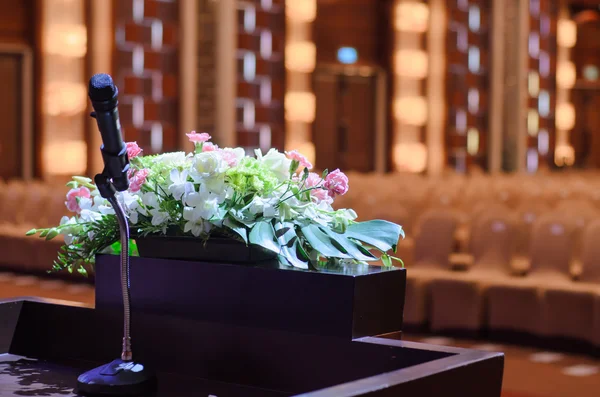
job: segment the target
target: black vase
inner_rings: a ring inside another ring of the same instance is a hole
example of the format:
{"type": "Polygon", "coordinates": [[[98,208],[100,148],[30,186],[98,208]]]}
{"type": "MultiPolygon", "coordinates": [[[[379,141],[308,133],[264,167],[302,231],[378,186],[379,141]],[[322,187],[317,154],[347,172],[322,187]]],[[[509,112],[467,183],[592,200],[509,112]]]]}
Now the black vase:
{"type": "Polygon", "coordinates": [[[147,236],[135,238],[140,257],[151,258],[185,260],[189,260],[205,262],[222,262],[242,264],[253,264],[273,261],[277,261],[277,254],[260,246],[248,244],[228,237],[211,237],[207,240],[189,236],[147,236]]]}

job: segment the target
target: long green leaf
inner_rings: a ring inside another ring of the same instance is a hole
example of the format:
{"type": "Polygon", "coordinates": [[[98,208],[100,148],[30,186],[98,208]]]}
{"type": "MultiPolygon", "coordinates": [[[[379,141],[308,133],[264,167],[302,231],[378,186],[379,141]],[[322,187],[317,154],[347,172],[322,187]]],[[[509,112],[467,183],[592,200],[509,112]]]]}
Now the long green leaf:
{"type": "Polygon", "coordinates": [[[332,239],[315,224],[311,224],[301,228],[302,233],[313,249],[314,249],[323,255],[328,257],[345,258],[352,258],[352,256],[339,250],[332,243],[332,239]]]}
{"type": "Polygon", "coordinates": [[[400,236],[404,237],[404,233],[401,226],[384,220],[370,220],[372,221],[359,222],[349,225],[345,233],[346,237],[354,238],[355,239],[371,245],[384,252],[396,248],[400,236]]]}
{"type": "Polygon", "coordinates": [[[261,246],[271,251],[279,253],[280,249],[279,245],[276,242],[275,231],[271,223],[266,221],[264,222],[258,222],[252,229],[249,234],[249,243],[261,246]]]}
{"type": "Polygon", "coordinates": [[[328,228],[320,228],[324,232],[336,242],[340,245],[343,250],[357,260],[366,261],[374,261],[378,258],[369,253],[361,250],[357,244],[351,240],[347,238],[344,234],[338,233],[328,228]],[[366,252],[368,253],[368,255],[364,253],[366,252]]]}

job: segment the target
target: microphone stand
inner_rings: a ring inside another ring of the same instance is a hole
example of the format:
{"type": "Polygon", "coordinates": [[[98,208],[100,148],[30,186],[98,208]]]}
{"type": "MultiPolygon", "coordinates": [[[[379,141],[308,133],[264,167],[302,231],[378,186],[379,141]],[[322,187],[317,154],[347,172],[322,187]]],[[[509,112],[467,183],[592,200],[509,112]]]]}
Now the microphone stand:
{"type": "Polygon", "coordinates": [[[129,228],[126,216],[116,197],[116,188],[110,175],[116,175],[121,190],[125,190],[128,185],[126,178],[126,172],[128,168],[128,161],[125,149],[117,156],[106,153],[102,148],[102,152],[105,162],[105,168],[102,174],[96,175],[94,180],[102,197],[106,198],[114,209],[119,225],[121,246],[120,257],[121,285],[124,311],[123,336],[121,358],[91,370],[79,376],[77,383],[77,392],[88,395],[138,395],[152,392],[156,387],[156,378],[154,373],[141,364],[133,361],[130,332],[131,328],[130,279],[129,246],[129,228]],[[118,169],[118,173],[110,172],[118,169]],[[125,184],[122,183],[125,177],[125,184]]]}

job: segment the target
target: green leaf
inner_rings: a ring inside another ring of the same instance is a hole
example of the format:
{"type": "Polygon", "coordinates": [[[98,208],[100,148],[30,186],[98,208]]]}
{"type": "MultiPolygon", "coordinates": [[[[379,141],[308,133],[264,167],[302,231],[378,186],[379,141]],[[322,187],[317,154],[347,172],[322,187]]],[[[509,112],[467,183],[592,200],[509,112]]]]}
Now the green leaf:
{"type": "Polygon", "coordinates": [[[378,259],[376,257],[366,250],[361,250],[361,247],[357,244],[343,235],[332,230],[327,228],[321,228],[321,230],[334,240],[343,250],[346,253],[353,257],[354,259],[364,261],[373,261],[378,259]]]}
{"type": "Polygon", "coordinates": [[[281,249],[280,258],[284,258],[286,263],[294,267],[304,269],[308,269],[309,267],[308,261],[303,260],[298,256],[303,256],[304,251],[300,247],[298,243],[298,239],[296,235],[296,237],[290,241],[293,243],[289,246],[282,246],[281,249]]]}
{"type": "Polygon", "coordinates": [[[370,220],[372,221],[359,222],[349,225],[346,231],[345,235],[373,246],[381,251],[385,252],[396,247],[400,236],[404,237],[404,233],[401,226],[384,220],[370,220]]]}
{"type": "Polygon", "coordinates": [[[297,238],[297,236],[294,228],[294,224],[290,222],[283,222],[285,223],[278,222],[275,226],[275,233],[277,240],[281,247],[291,247],[297,238]]]}
{"type": "Polygon", "coordinates": [[[248,235],[247,230],[245,226],[235,221],[230,218],[227,218],[223,223],[223,225],[227,227],[240,236],[247,245],[248,242],[248,235]]]}
{"type": "Polygon", "coordinates": [[[353,257],[336,248],[332,243],[332,239],[315,224],[311,224],[301,228],[302,233],[312,247],[321,254],[328,257],[347,258],[351,258],[353,257]]]}
{"type": "Polygon", "coordinates": [[[270,221],[269,222],[264,221],[256,223],[252,229],[249,234],[249,243],[261,246],[271,251],[279,253],[280,251],[280,246],[276,242],[275,231],[270,221]]]}
{"type": "Polygon", "coordinates": [[[37,230],[36,229],[32,229],[30,230],[24,235],[29,236],[36,234],[37,232],[37,230]]]}
{"type": "Polygon", "coordinates": [[[76,181],[71,181],[67,183],[66,186],[72,188],[77,188],[78,185],[76,181]]]}

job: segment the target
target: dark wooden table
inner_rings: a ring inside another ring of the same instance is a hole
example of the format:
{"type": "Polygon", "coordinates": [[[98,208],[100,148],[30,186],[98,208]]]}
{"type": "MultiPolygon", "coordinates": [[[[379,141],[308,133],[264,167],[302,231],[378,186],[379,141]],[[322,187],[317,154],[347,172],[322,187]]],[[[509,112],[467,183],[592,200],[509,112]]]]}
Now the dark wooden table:
{"type": "MultiPolygon", "coordinates": [[[[500,397],[504,357],[502,353],[494,353],[413,343],[378,337],[369,337],[352,340],[212,323],[203,323],[187,319],[145,314],[133,318],[133,346],[135,358],[155,369],[159,380],[159,389],[155,396],[183,397],[192,396],[296,396],[319,397],[367,396],[455,396],[500,397]]],[[[72,396],[78,374],[119,356],[122,321],[116,314],[93,309],[24,300],[0,302],[0,396],[72,396]]]]}

